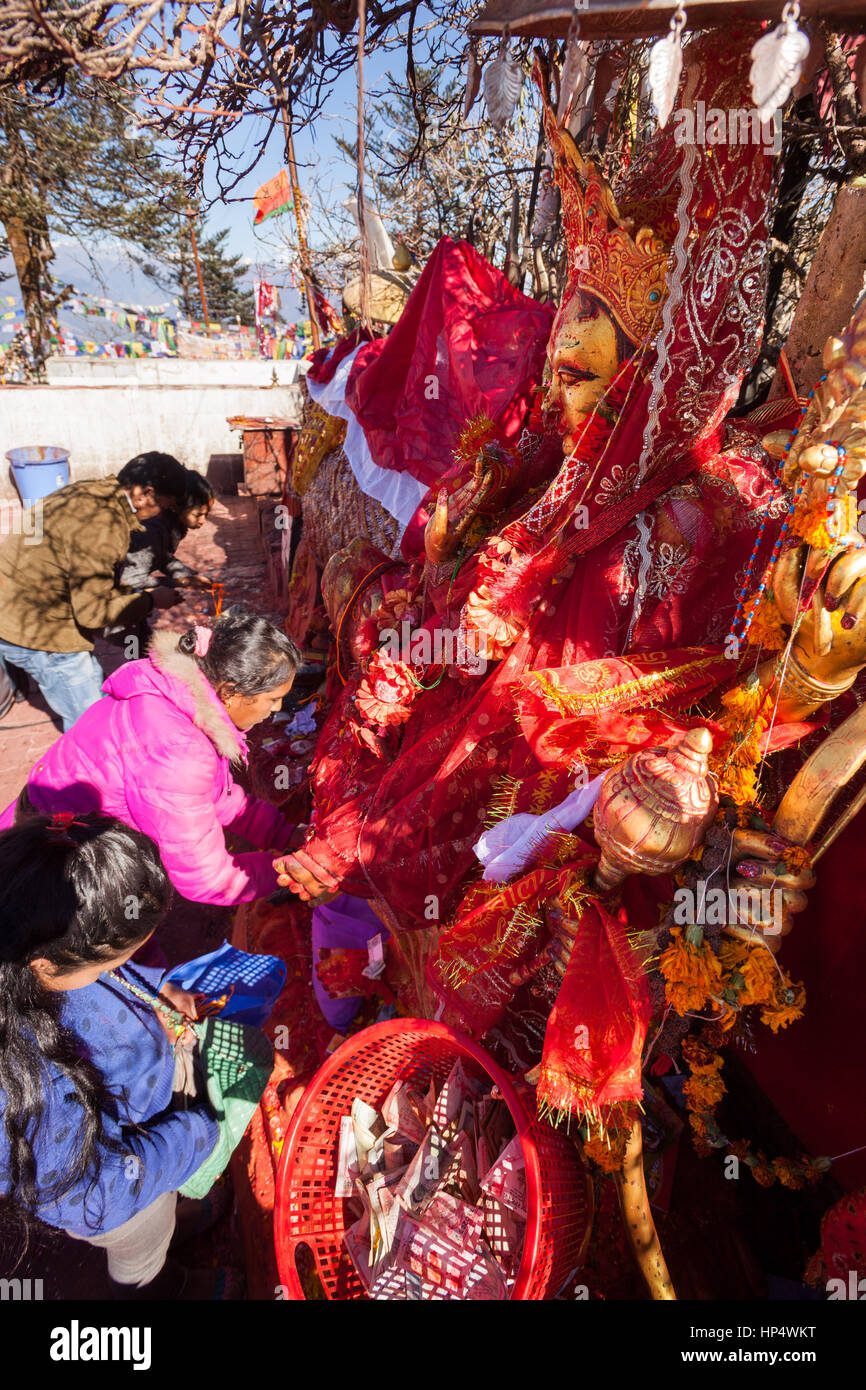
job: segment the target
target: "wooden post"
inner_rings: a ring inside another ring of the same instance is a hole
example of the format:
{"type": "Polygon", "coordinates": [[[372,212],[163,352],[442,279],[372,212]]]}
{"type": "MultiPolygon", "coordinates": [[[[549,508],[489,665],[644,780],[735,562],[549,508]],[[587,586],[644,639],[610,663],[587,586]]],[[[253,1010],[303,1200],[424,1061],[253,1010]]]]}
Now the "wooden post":
{"type": "Polygon", "coordinates": [[[256,35],[256,41],[269,75],[274,90],[284,132],[285,146],[285,155],[289,170],[298,235],[299,255],[310,317],[313,345],[316,350],[320,347],[321,341],[312,280],[302,203],[293,143],[292,131],[285,88],[280,75],[276,68],[260,27],[252,16],[251,26],[256,35]]]}
{"type": "Polygon", "coordinates": [[[194,209],[189,204],[185,210],[190,222],[190,229],[191,241],[197,275],[203,314],[207,333],[210,337],[211,329],[207,303],[199,257],[194,225],[196,214],[194,209]]]}
{"type": "Polygon", "coordinates": [[[360,282],[360,300],[361,320],[364,327],[371,329],[370,308],[370,262],[365,210],[364,181],[365,148],[364,129],[364,51],[366,31],[366,0],[358,0],[358,22],[359,26],[357,52],[358,81],[357,94],[357,158],[358,180],[358,215],[360,238],[359,256],[360,282]]]}
{"type": "Polygon", "coordinates": [[[302,207],[291,129],[287,113],[283,110],[286,155],[290,176],[297,226],[300,261],[311,324],[311,329],[314,349],[318,350],[321,344],[319,325],[316,311],[314,291],[311,280],[311,274],[302,207]]]}

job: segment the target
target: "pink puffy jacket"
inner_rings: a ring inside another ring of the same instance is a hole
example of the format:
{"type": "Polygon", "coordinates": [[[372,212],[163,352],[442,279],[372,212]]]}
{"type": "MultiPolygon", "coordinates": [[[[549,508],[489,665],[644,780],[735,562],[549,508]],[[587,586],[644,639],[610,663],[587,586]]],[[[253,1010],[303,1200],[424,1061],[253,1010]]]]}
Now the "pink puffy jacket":
{"type": "MultiPolygon", "coordinates": [[[[233,780],[229,764],[245,760],[246,742],[192,658],[178,651],[175,633],[155,633],[147,659],[128,662],[104,682],[105,697],[85,711],[36,763],[28,778],[28,795],[37,812],[100,810],[144,832],[156,842],[170,879],[181,894],[195,901],[231,905],[270,894],[278,887],[271,853],[228,853],[222,828],[230,830],[253,845],[276,852],[284,849],[293,828],[274,806],[246,794],[233,780]]],[[[0,817],[0,829],[13,824],[14,803],[0,817]]]]}

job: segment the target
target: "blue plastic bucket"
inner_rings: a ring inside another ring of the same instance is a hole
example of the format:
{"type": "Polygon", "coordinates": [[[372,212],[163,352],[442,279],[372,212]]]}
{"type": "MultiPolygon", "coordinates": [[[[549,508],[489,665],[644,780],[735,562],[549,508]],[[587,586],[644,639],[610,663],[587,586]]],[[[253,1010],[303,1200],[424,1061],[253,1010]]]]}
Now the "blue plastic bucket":
{"type": "Polygon", "coordinates": [[[24,507],[30,507],[38,500],[47,496],[70,482],[69,451],[53,446],[29,446],[9,450],[6,455],[24,507]]]}

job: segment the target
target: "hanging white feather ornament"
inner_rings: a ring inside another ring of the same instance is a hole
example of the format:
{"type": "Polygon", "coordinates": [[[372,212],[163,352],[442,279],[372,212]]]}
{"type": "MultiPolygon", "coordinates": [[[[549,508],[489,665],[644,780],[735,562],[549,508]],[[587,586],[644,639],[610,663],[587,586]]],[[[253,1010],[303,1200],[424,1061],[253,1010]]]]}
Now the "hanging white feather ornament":
{"type": "Polygon", "coordinates": [[[750,74],[751,91],[760,121],[769,120],[777,109],[785,104],[799,79],[810,48],[810,40],[796,25],[801,10],[797,0],[785,4],[780,24],[771,32],[763,35],[754,45],[751,51],[752,63],[750,74]]]}
{"type": "Polygon", "coordinates": [[[462,117],[464,121],[468,118],[476,100],[481,83],[482,65],[479,59],[479,43],[477,38],[473,38],[467,46],[467,73],[462,112],[462,117]]]}
{"type": "Polygon", "coordinates": [[[686,21],[686,12],[679,5],[670,22],[670,32],[662,39],[656,42],[650,52],[647,78],[660,129],[666,125],[673,109],[682,70],[681,34],[686,21]]]}
{"type": "Polygon", "coordinates": [[[508,55],[508,39],[504,36],[500,43],[497,57],[487,65],[484,74],[484,92],[489,119],[495,129],[500,130],[507,125],[513,114],[519,97],[523,79],[522,67],[508,55]]]}
{"type": "Polygon", "coordinates": [[[557,106],[557,123],[561,125],[567,120],[569,111],[576,94],[586,88],[589,69],[589,59],[586,45],[570,33],[560,79],[559,99],[557,106]]]}

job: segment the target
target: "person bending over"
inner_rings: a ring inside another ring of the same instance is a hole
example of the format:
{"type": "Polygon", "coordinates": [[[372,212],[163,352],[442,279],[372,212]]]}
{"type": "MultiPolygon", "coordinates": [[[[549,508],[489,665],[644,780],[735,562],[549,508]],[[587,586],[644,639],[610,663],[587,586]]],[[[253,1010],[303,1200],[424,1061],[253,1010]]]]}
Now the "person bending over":
{"type": "Polygon", "coordinates": [[[246,761],[245,732],[280,708],[301,659],[293,641],[265,618],[233,607],[210,628],[198,626],[183,634],[156,632],[146,659],[127,662],[105,681],[105,698],[92,708],[37,761],[20,796],[0,817],[0,827],[34,813],[103,811],[150,835],[157,843],[168,874],[180,894],[195,901],[228,906],[272,894],[278,885],[271,852],[229,853],[225,839],[226,830],[262,850],[286,851],[298,837],[294,828],[273,805],[248,795],[233,779],[231,767],[246,761]]]}
{"type": "MultiPolygon", "coordinates": [[[[117,582],[120,587],[135,592],[152,591],[162,583],[172,588],[210,590],[213,582],[206,576],[196,572],[176,557],[177,547],[189,531],[201,529],[214,505],[214,492],[209,482],[197,472],[187,469],[184,500],[178,509],[166,509],[145,521],[143,529],[132,533],[129,551],[124,560],[117,568],[117,582]]],[[[148,620],[143,618],[137,623],[115,625],[104,630],[103,637],[114,645],[123,647],[126,659],[135,659],[145,654],[151,636],[148,620]]]]}
{"type": "Polygon", "coordinates": [[[42,501],[42,525],[35,535],[11,534],[0,545],[0,659],[28,672],[51,707],[68,731],[86,709],[100,699],[103,673],[93,653],[94,636],[108,625],[137,623],[155,608],[168,608],[181,601],[174,589],[163,585],[138,595],[122,591],[115,582],[115,569],[128,552],[131,535],[166,508],[182,502],[186,485],[184,466],[171,456],[151,451],[129,461],[116,477],[72,483],[42,501]]]}
{"type": "Polygon", "coordinates": [[[136,591],[154,587],[159,581],[153,576],[160,574],[165,576],[165,583],[178,588],[211,589],[211,580],[178,560],[175,551],[189,531],[201,529],[214,505],[214,491],[207,479],[193,470],[186,469],[184,498],[177,508],[167,509],[146,521],[143,530],[132,534],[128,553],[118,572],[118,584],[136,591]]]}

